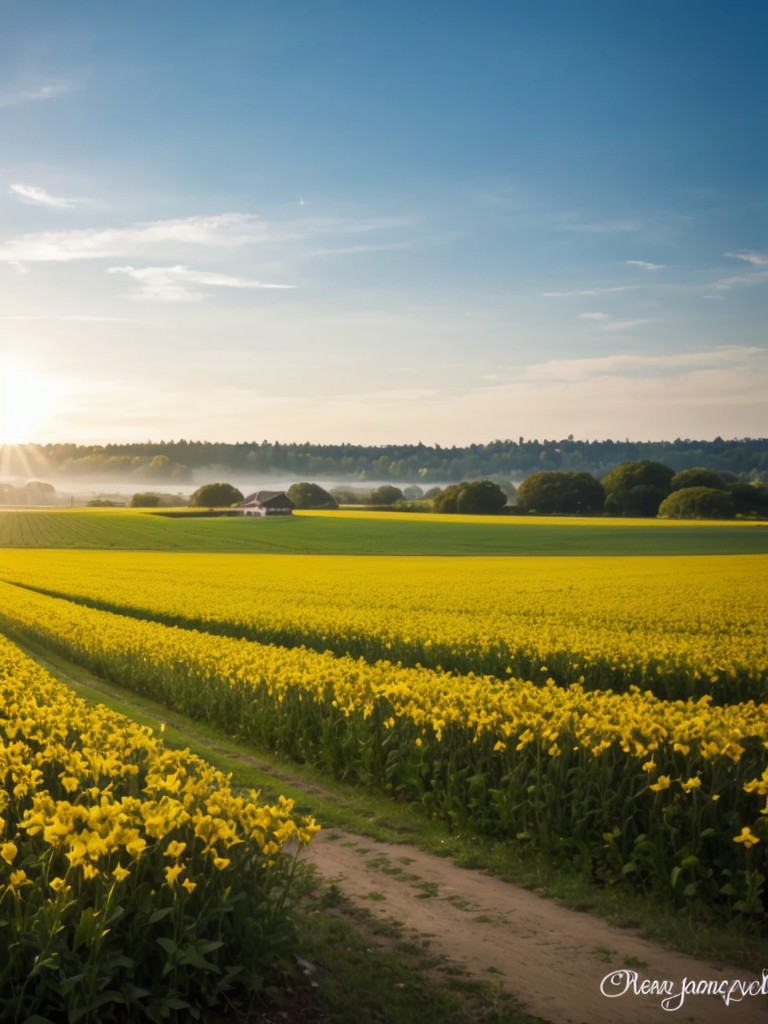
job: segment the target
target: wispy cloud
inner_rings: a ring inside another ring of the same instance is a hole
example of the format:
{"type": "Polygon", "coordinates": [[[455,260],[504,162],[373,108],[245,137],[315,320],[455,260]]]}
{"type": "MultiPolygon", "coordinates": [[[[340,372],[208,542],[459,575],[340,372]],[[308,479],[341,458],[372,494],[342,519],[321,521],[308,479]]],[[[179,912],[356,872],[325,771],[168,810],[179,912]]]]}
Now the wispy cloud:
{"type": "Polygon", "coordinates": [[[768,266],[768,253],[747,250],[739,252],[727,252],[723,255],[727,257],[744,261],[757,266],[768,266]]]}
{"type": "MultiPolygon", "coordinates": [[[[739,274],[723,278],[715,282],[710,286],[718,291],[727,291],[734,288],[753,287],[766,283],[768,279],[768,270],[758,270],[754,272],[739,274]]],[[[727,252],[723,254],[728,258],[735,259],[759,268],[768,267],[768,253],[752,250],[743,250],[736,252],[727,252]]]]}
{"type": "Polygon", "coordinates": [[[723,291],[729,290],[733,288],[748,287],[752,287],[768,283],[768,270],[749,274],[737,275],[721,279],[713,283],[710,287],[723,291]]]}
{"type": "Polygon", "coordinates": [[[622,332],[632,330],[649,322],[647,319],[628,319],[626,320],[613,320],[602,325],[601,329],[610,332],[622,332]]]}
{"type": "Polygon", "coordinates": [[[646,319],[629,319],[619,320],[603,312],[586,312],[579,314],[579,318],[582,319],[595,322],[601,330],[611,332],[618,332],[631,330],[648,322],[646,319]]]}
{"type": "Polygon", "coordinates": [[[636,290],[642,286],[637,285],[626,285],[622,286],[598,287],[577,290],[565,291],[546,291],[541,294],[545,297],[550,298],[591,297],[596,297],[601,295],[636,290]]]}
{"type": "Polygon", "coordinates": [[[75,205],[75,201],[71,199],[55,196],[40,187],[18,183],[14,183],[9,186],[9,193],[17,197],[23,202],[29,204],[46,206],[56,208],[68,208],[75,205]]]}
{"type": "MultiPolygon", "coordinates": [[[[368,219],[313,217],[285,222],[269,222],[249,213],[227,212],[216,214],[145,222],[119,227],[97,228],[30,233],[8,240],[0,249],[0,260],[17,263],[38,262],[60,262],[112,258],[118,256],[167,256],[180,246],[211,247],[216,248],[300,242],[323,235],[345,236],[370,233],[402,226],[403,219],[368,219]]],[[[396,249],[408,247],[404,242],[366,242],[318,250],[311,255],[324,255],[334,252],[357,253],[379,249],[396,249]]],[[[12,185],[13,193],[28,201],[60,205],[74,200],[60,200],[33,186],[12,185]]]]}
{"type": "Polygon", "coordinates": [[[619,353],[603,356],[572,359],[558,359],[528,366],[524,371],[527,378],[534,380],[543,378],[564,381],[574,381],[597,377],[674,375],[678,373],[709,370],[749,364],[766,355],[763,349],[752,346],[724,346],[711,350],[703,351],[659,354],[619,353]]]}
{"type": "Polygon", "coordinates": [[[163,267],[150,267],[138,268],[131,266],[120,266],[108,268],[108,273],[119,273],[127,275],[140,284],[139,298],[175,302],[201,301],[209,293],[194,286],[221,288],[263,290],[280,290],[291,289],[296,286],[239,278],[231,275],[207,271],[197,271],[182,265],[163,267]]]}
{"type": "Polygon", "coordinates": [[[665,265],[659,264],[641,260],[626,260],[626,265],[634,266],[640,269],[648,271],[656,271],[665,269],[665,265]]]}
{"type": "Polygon", "coordinates": [[[122,255],[142,255],[170,243],[197,246],[223,247],[240,245],[267,237],[267,228],[264,222],[251,215],[239,213],[220,214],[154,221],[118,228],[54,231],[26,234],[10,240],[0,250],[0,259],[10,262],[64,262],[76,260],[101,259],[122,255]]]}
{"type": "Polygon", "coordinates": [[[391,243],[373,244],[366,245],[364,244],[341,247],[317,249],[306,254],[310,257],[336,255],[354,255],[373,252],[396,251],[400,251],[411,248],[410,243],[404,242],[395,242],[391,243]]]}
{"type": "Polygon", "coordinates": [[[0,108],[7,108],[30,102],[49,100],[74,90],[78,87],[65,81],[53,81],[41,85],[29,87],[7,87],[0,90],[0,108]]]}

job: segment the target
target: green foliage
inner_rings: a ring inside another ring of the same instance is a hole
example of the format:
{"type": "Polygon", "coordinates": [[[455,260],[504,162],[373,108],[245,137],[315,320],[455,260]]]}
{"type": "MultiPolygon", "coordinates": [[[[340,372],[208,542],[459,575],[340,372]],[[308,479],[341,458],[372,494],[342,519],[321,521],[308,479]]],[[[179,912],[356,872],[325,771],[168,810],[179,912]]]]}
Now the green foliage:
{"type": "Polygon", "coordinates": [[[435,512],[442,513],[477,514],[499,514],[507,503],[507,496],[496,483],[486,480],[464,482],[449,486],[432,498],[432,506],[435,512]]]}
{"type": "Polygon", "coordinates": [[[159,507],[161,498],[158,494],[150,492],[138,492],[133,495],[129,503],[130,507],[135,508],[154,508],[159,507]]]}
{"type": "Polygon", "coordinates": [[[518,504],[523,508],[541,513],[593,513],[602,510],[605,495],[602,484],[588,473],[574,472],[542,471],[525,479],[518,490],[518,504]]]}
{"type": "Polygon", "coordinates": [[[194,507],[228,507],[244,500],[244,496],[239,490],[229,483],[212,483],[201,486],[191,495],[189,504],[194,507]]]}
{"type": "Polygon", "coordinates": [[[297,509],[336,509],[338,505],[334,497],[327,491],[317,484],[306,482],[292,484],[286,493],[297,509]]]}
{"type": "Polygon", "coordinates": [[[601,482],[606,493],[605,511],[615,514],[646,517],[655,516],[662,501],[669,494],[674,471],[666,465],[647,459],[623,464],[612,470],[602,478],[601,482]]]}
{"type": "Polygon", "coordinates": [[[69,478],[128,479],[159,479],[158,474],[169,474],[171,480],[191,480],[216,465],[239,477],[304,479],[371,480],[427,484],[474,479],[520,479],[538,470],[586,471],[598,477],[619,464],[642,459],[661,461],[677,470],[704,465],[719,471],[768,480],[768,441],[764,438],[656,441],[582,441],[572,437],[540,440],[521,437],[451,448],[420,443],[376,446],[348,444],[326,445],[309,443],[245,442],[235,444],[182,440],[171,442],[95,445],[55,444],[0,447],[8,476],[63,474],[69,478]],[[158,456],[167,458],[168,462],[154,462],[158,456]]]}
{"type": "Polygon", "coordinates": [[[768,487],[745,483],[735,482],[727,484],[727,489],[733,500],[735,509],[737,515],[753,517],[768,517],[768,487]]]}
{"type": "Polygon", "coordinates": [[[697,467],[679,471],[672,477],[671,488],[673,492],[684,488],[703,487],[725,490],[728,485],[723,475],[709,468],[697,467]]]}
{"type": "Polygon", "coordinates": [[[384,484],[372,490],[369,497],[369,501],[371,505],[388,506],[403,500],[404,496],[400,488],[390,485],[384,484]]]}
{"type": "Polygon", "coordinates": [[[661,503],[658,512],[659,518],[682,519],[732,519],[735,514],[735,505],[732,497],[726,490],[703,486],[693,486],[674,491],[661,503]]]}

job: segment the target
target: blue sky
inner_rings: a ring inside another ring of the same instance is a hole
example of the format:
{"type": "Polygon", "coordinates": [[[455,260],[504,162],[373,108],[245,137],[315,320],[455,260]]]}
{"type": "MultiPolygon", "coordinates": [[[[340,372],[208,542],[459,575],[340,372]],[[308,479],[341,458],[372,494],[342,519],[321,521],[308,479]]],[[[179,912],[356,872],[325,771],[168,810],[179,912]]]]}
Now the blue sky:
{"type": "Polygon", "coordinates": [[[762,0],[507,0],[388,2],[221,0],[217,3],[0,0],[0,441],[110,442],[171,439],[460,444],[510,437],[655,439],[766,436],[766,359],[768,96],[768,5],[762,0]]]}

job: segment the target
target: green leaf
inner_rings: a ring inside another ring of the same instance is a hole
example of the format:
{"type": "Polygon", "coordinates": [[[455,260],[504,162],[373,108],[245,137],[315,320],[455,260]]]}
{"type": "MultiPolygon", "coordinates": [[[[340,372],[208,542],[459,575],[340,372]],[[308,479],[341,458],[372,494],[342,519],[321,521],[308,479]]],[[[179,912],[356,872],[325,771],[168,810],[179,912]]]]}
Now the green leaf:
{"type": "Polygon", "coordinates": [[[175,955],[178,951],[178,945],[171,939],[167,937],[160,937],[156,939],[156,943],[162,947],[165,951],[171,955],[175,955]]]}
{"type": "Polygon", "coordinates": [[[177,1010],[190,1008],[190,1004],[181,998],[170,996],[163,1000],[163,1005],[168,1008],[177,1010]]]}
{"type": "Polygon", "coordinates": [[[81,913],[75,933],[73,944],[73,950],[77,950],[80,946],[90,944],[96,936],[99,930],[99,924],[98,915],[90,908],[85,908],[81,913]]]}
{"type": "Polygon", "coordinates": [[[65,995],[79,982],[86,976],[83,972],[63,979],[60,983],[60,990],[63,995],[65,995]]]}
{"type": "Polygon", "coordinates": [[[204,958],[197,948],[190,947],[182,951],[178,961],[180,965],[188,965],[216,973],[220,973],[219,967],[204,958]]]}
{"type": "Polygon", "coordinates": [[[156,910],[152,913],[149,919],[149,924],[154,924],[165,918],[167,916],[172,913],[174,907],[167,907],[156,910]]]}
{"type": "Polygon", "coordinates": [[[210,940],[206,941],[202,941],[197,944],[199,951],[204,954],[212,952],[220,948],[224,945],[224,942],[220,940],[210,940]]]}

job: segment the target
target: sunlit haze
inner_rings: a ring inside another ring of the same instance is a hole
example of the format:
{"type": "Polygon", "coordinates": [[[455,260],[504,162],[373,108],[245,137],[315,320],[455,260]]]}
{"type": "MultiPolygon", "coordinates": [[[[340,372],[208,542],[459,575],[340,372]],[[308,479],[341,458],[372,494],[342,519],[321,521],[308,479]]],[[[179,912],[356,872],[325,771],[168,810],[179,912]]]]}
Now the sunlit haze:
{"type": "Polygon", "coordinates": [[[481,0],[477,3],[225,0],[217,4],[39,0],[4,4],[0,46],[0,303],[1,443],[172,440],[462,444],[517,436],[654,439],[766,436],[768,219],[766,212],[768,5],[762,0],[645,0],[481,0]]]}

